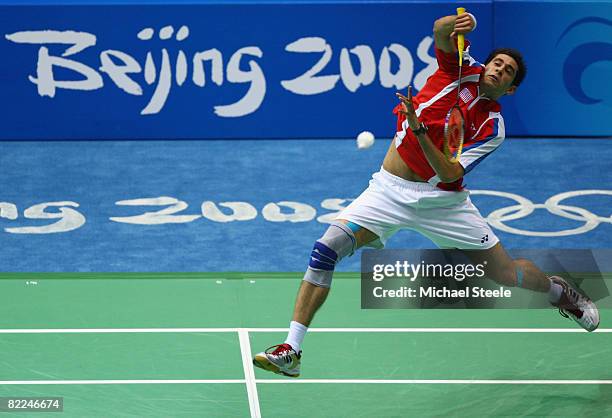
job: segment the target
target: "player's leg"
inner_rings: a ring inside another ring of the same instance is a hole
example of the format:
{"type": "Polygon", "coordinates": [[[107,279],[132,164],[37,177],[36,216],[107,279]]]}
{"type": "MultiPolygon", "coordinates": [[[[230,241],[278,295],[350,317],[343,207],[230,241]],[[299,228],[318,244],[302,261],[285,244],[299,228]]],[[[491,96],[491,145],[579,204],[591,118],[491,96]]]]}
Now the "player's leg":
{"type": "Polygon", "coordinates": [[[307,327],[309,326],[316,312],[324,302],[329,292],[334,268],[341,258],[351,254],[357,249],[377,239],[377,235],[367,229],[346,220],[339,219],[338,224],[331,225],[321,239],[316,242],[308,269],[302,282],[297,296],[292,320],[307,327]],[[334,229],[342,226],[340,233],[334,229]]]}
{"type": "Polygon", "coordinates": [[[471,251],[466,251],[473,263],[482,263],[487,260],[487,274],[489,278],[503,285],[510,287],[520,287],[540,292],[547,292],[550,303],[558,308],[563,316],[570,317],[582,327],[588,331],[593,331],[599,326],[599,314],[595,305],[590,299],[579,292],[571,284],[560,277],[556,276],[549,277],[532,262],[526,259],[512,259],[506,252],[501,243],[497,242],[494,246],[488,249],[471,251]]]}
{"type": "Polygon", "coordinates": [[[486,261],[487,269],[490,278],[498,283],[508,287],[520,287],[540,292],[551,292],[551,282],[545,273],[538,268],[535,264],[526,259],[512,259],[507,253],[499,241],[495,245],[487,249],[469,251],[465,251],[473,263],[477,264],[481,264],[486,261]]]}
{"type": "MultiPolygon", "coordinates": [[[[540,292],[547,292],[552,305],[560,308],[562,315],[570,317],[588,331],[593,331],[599,324],[599,315],[596,307],[590,299],[582,295],[569,283],[559,277],[549,277],[532,262],[525,259],[513,260],[506,252],[491,228],[468,197],[452,205],[441,207],[430,207],[420,212],[418,231],[424,234],[441,248],[455,248],[465,250],[474,263],[481,263],[487,260],[487,272],[493,280],[508,287],[521,287],[540,292]]],[[[441,197],[445,198],[444,192],[440,192],[441,197]]],[[[434,195],[434,199],[442,200],[434,195]]],[[[427,203],[433,205],[436,201],[427,203]]]]}
{"type": "Polygon", "coordinates": [[[410,220],[415,201],[402,185],[406,182],[382,169],[374,173],[367,189],[339,214],[335,221],[315,243],[310,258],[309,264],[298,293],[289,332],[285,343],[273,347],[255,356],[254,364],[258,367],[277,373],[295,377],[299,375],[302,342],[315,313],[324,302],[329,292],[335,267],[341,259],[351,254],[357,249],[365,245],[382,248],[387,239],[410,220]]]}
{"type": "Polygon", "coordinates": [[[377,235],[365,228],[346,220],[337,220],[329,226],[325,233],[315,243],[310,259],[309,265],[299,289],[295,304],[293,316],[286,341],[282,344],[274,346],[263,352],[256,354],[253,362],[255,366],[278,374],[282,374],[290,377],[298,377],[300,372],[301,345],[308,328],[316,312],[325,301],[329,292],[335,267],[345,256],[352,255],[355,250],[369,243],[378,239],[377,235]]]}

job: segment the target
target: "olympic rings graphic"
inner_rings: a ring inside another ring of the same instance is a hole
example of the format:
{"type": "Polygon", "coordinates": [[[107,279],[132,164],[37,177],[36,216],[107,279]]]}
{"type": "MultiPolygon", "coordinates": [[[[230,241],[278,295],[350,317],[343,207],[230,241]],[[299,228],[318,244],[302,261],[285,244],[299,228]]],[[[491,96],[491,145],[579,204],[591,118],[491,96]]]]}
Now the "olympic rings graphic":
{"type": "Polygon", "coordinates": [[[519,195],[507,192],[484,190],[471,190],[470,195],[485,195],[502,197],[514,200],[517,204],[495,210],[485,218],[491,226],[502,231],[520,235],[539,237],[556,237],[574,235],[585,233],[594,229],[601,223],[612,223],[612,215],[608,217],[599,216],[583,208],[560,204],[564,200],[575,197],[593,195],[603,195],[612,196],[612,190],[588,189],[590,190],[577,190],[560,193],[549,198],[543,203],[534,204],[531,200],[519,195]],[[532,214],[537,209],[545,209],[550,213],[565,218],[585,223],[575,228],[557,231],[530,231],[516,228],[506,225],[505,222],[524,218],[532,214]]]}

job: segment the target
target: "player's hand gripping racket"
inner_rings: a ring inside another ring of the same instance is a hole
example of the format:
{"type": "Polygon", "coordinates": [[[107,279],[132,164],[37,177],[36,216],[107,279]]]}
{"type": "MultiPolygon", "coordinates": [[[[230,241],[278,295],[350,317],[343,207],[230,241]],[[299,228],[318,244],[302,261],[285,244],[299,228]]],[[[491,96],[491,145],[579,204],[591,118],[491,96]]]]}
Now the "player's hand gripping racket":
{"type": "MultiPolygon", "coordinates": [[[[444,153],[450,161],[455,162],[459,160],[463,147],[465,123],[464,117],[459,105],[461,86],[462,67],[464,48],[464,34],[458,34],[457,41],[458,48],[459,72],[456,103],[449,111],[446,116],[444,134],[444,153]]],[[[457,15],[465,13],[465,8],[457,8],[457,15]]]]}

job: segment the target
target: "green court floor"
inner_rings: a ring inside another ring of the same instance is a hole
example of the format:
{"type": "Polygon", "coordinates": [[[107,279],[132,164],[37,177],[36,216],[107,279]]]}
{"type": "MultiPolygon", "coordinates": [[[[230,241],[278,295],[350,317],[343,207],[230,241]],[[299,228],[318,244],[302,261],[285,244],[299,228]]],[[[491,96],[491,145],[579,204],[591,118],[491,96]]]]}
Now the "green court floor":
{"type": "MultiPolygon", "coordinates": [[[[587,334],[552,309],[508,310],[362,310],[358,274],[337,273],[332,292],[305,341],[301,378],[292,380],[252,368],[251,354],[283,341],[301,273],[261,273],[57,274],[0,274],[0,397],[64,396],[64,413],[36,413],[34,417],[53,416],[80,417],[267,417],[548,416],[612,416],[612,330],[606,327],[610,309],[601,310],[602,322],[599,331],[587,334]]],[[[31,416],[24,413],[0,413],[7,416],[31,416]]]]}

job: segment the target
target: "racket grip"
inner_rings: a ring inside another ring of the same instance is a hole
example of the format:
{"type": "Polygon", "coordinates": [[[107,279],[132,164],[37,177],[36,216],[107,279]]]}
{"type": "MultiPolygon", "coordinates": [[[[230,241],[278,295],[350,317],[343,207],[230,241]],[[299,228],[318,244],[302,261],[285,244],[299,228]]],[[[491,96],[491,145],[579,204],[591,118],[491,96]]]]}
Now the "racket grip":
{"type": "MultiPolygon", "coordinates": [[[[463,34],[459,34],[457,38],[457,42],[459,58],[459,64],[460,68],[462,66],[464,49],[464,36],[463,34]]],[[[456,10],[458,15],[465,13],[466,9],[462,7],[458,7],[456,10]]]]}

